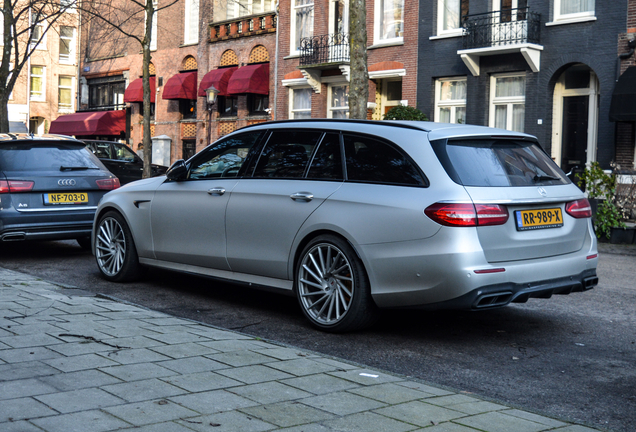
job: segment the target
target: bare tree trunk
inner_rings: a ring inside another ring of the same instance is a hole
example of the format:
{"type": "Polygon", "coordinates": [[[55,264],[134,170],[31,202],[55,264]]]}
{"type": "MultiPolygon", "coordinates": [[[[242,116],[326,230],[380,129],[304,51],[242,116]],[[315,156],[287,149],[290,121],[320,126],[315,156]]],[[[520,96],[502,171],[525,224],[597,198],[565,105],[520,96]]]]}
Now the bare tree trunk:
{"type": "Polygon", "coordinates": [[[152,21],[154,17],[154,6],[152,0],[146,0],[145,10],[146,9],[145,33],[142,45],[143,55],[142,71],[143,95],[143,149],[144,161],[142,178],[150,178],[152,174],[151,168],[152,160],[152,146],[150,126],[151,106],[151,95],[149,69],[151,58],[150,46],[152,33],[152,21]]]}
{"type": "Polygon", "coordinates": [[[366,15],[366,0],[351,0],[350,5],[350,77],[349,100],[349,117],[355,119],[367,119],[367,103],[369,94],[367,60],[367,38],[366,15]]]}

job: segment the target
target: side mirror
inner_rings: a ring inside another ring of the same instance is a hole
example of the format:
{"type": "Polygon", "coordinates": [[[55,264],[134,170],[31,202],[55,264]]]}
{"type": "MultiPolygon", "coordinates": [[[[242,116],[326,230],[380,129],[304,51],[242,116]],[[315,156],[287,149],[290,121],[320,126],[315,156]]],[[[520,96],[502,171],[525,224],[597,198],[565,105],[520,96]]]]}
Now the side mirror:
{"type": "Polygon", "coordinates": [[[175,181],[181,181],[187,178],[188,171],[188,167],[186,163],[183,159],[180,159],[175,162],[166,172],[167,179],[175,181]]]}

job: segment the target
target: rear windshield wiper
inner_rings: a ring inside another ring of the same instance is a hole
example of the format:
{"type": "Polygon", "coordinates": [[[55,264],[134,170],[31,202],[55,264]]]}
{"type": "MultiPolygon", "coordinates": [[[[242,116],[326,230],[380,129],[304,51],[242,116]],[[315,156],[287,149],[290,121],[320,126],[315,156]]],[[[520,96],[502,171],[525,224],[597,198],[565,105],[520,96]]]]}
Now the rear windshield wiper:
{"type": "Polygon", "coordinates": [[[556,177],[545,175],[538,175],[538,174],[534,176],[533,181],[536,183],[542,181],[547,181],[551,180],[558,181],[562,179],[556,177]]]}
{"type": "Polygon", "coordinates": [[[60,171],[75,171],[93,169],[99,169],[94,167],[78,166],[61,166],[60,169],[60,171]]]}

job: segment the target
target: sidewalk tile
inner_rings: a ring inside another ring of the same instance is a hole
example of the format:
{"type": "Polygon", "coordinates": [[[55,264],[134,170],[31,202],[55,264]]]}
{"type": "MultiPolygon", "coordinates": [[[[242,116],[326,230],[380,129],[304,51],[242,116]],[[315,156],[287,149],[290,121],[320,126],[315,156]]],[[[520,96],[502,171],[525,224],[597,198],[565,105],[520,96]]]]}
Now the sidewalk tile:
{"type": "Polygon", "coordinates": [[[296,376],[302,376],[316,374],[320,373],[337,371],[337,369],[333,366],[317,362],[312,359],[301,358],[301,359],[288,360],[275,362],[266,364],[268,366],[296,376]]]}
{"type": "Polygon", "coordinates": [[[117,432],[192,432],[194,429],[184,427],[177,423],[170,421],[171,422],[166,422],[154,424],[143,426],[135,426],[132,428],[121,429],[117,432]]]}
{"type": "Polygon", "coordinates": [[[509,409],[505,411],[505,414],[542,424],[547,426],[554,427],[559,427],[566,426],[566,423],[553,419],[527,412],[515,409],[509,409]]]}
{"type": "Polygon", "coordinates": [[[197,334],[191,333],[184,331],[179,332],[147,334],[147,337],[168,344],[176,344],[192,342],[203,343],[208,343],[209,339],[197,334]]]}
{"type": "Polygon", "coordinates": [[[305,358],[316,357],[308,353],[304,352],[300,349],[277,347],[278,348],[253,349],[253,351],[272,357],[279,360],[291,360],[301,358],[305,358]]]}
{"type": "Polygon", "coordinates": [[[8,363],[15,363],[40,360],[53,359],[62,357],[60,354],[45,347],[29,347],[25,348],[0,350],[0,359],[8,363]]]}
{"type": "Polygon", "coordinates": [[[85,388],[98,387],[111,384],[120,383],[120,380],[95,369],[89,369],[76,372],[40,377],[39,380],[48,384],[63,392],[82,389],[85,388]]]}
{"type": "Polygon", "coordinates": [[[19,336],[35,334],[42,334],[47,333],[53,335],[60,332],[60,328],[55,326],[50,323],[42,322],[44,323],[37,323],[22,325],[13,325],[9,328],[0,329],[0,337],[7,336],[11,336],[11,334],[19,336]]]}
{"type": "Polygon", "coordinates": [[[206,357],[225,364],[236,367],[267,363],[272,362],[272,358],[256,352],[245,350],[240,351],[234,351],[210,355],[206,355],[206,357]]]}
{"type": "MultiPolygon", "coordinates": [[[[135,337],[148,336],[161,333],[146,328],[140,327],[106,327],[100,330],[101,333],[108,335],[114,338],[124,338],[135,337]]],[[[154,345],[162,345],[162,343],[158,341],[153,341],[154,345]]],[[[112,322],[108,321],[109,325],[112,322]]]]}
{"type": "Polygon", "coordinates": [[[76,305],[67,305],[58,301],[55,308],[61,311],[66,314],[74,315],[83,314],[90,314],[97,313],[108,312],[108,310],[97,305],[92,304],[76,305]]]}
{"type": "Polygon", "coordinates": [[[217,351],[196,343],[188,342],[190,343],[185,343],[170,345],[157,346],[152,348],[152,350],[159,353],[172,358],[177,359],[190,357],[207,355],[208,356],[217,353],[217,351]]]}
{"type": "Polygon", "coordinates": [[[128,402],[138,402],[165,398],[180,395],[186,393],[183,389],[176,387],[153,377],[152,379],[102,386],[101,389],[118,397],[128,402]]]}
{"type": "MultiPolygon", "coordinates": [[[[109,344],[124,347],[137,349],[140,348],[150,348],[154,351],[158,351],[154,348],[158,348],[168,346],[163,343],[149,338],[143,335],[126,336],[112,335],[114,338],[106,340],[109,344]]],[[[146,335],[148,332],[146,330],[146,335]]]]}
{"type": "Polygon", "coordinates": [[[373,399],[390,404],[398,404],[415,400],[423,399],[431,397],[431,394],[403,387],[393,383],[386,383],[373,386],[368,386],[350,390],[348,392],[373,399]]]}
{"type": "Polygon", "coordinates": [[[385,432],[400,432],[411,431],[417,428],[416,426],[402,422],[376,414],[372,412],[366,412],[343,417],[330,421],[322,422],[325,426],[329,427],[339,432],[358,432],[362,431],[385,432]]]}
{"type": "Polygon", "coordinates": [[[97,388],[83,389],[45,395],[37,396],[34,398],[61,413],[68,413],[95,409],[122,404],[123,400],[97,388]]]}
{"type": "MultiPolygon", "coordinates": [[[[63,356],[68,357],[97,353],[105,351],[112,351],[118,349],[110,346],[91,341],[85,341],[79,342],[53,345],[48,346],[47,348],[63,356]]],[[[79,339],[75,338],[73,339],[77,340],[79,339]]]]}
{"type": "Polygon", "coordinates": [[[276,382],[267,382],[265,383],[255,384],[232,388],[227,391],[237,394],[255,401],[261,404],[271,404],[284,401],[296,400],[312,396],[312,394],[299,389],[276,382]]]}
{"type": "Polygon", "coordinates": [[[56,392],[57,390],[52,386],[35,378],[31,378],[27,379],[7,381],[0,382],[0,400],[12,399],[45,394],[56,392]]]}
{"type": "Polygon", "coordinates": [[[100,355],[118,363],[123,364],[148,363],[160,362],[161,361],[170,360],[170,357],[165,356],[145,348],[139,349],[126,349],[118,350],[106,353],[101,353],[100,355]]]}
{"type": "Polygon", "coordinates": [[[304,405],[298,402],[281,402],[275,404],[265,405],[261,405],[249,408],[240,409],[240,411],[248,415],[256,417],[266,422],[274,424],[282,427],[286,427],[327,420],[334,417],[332,414],[304,405]]]}
{"type": "Polygon", "coordinates": [[[289,379],[282,381],[283,383],[317,395],[346,390],[359,387],[358,385],[349,381],[345,380],[325,374],[317,374],[319,375],[314,375],[289,379]]]}
{"type": "Polygon", "coordinates": [[[341,416],[372,410],[385,406],[385,404],[371,399],[344,392],[340,392],[303,399],[301,403],[341,416]]]}
{"type": "Polygon", "coordinates": [[[552,432],[598,432],[598,430],[579,425],[572,425],[561,428],[555,429],[550,431],[552,432]]]}
{"type": "Polygon", "coordinates": [[[213,372],[202,372],[204,373],[199,373],[177,376],[163,379],[164,381],[176,386],[180,387],[191,392],[198,392],[214,390],[238,386],[242,384],[241,382],[231,379],[213,372]]]}
{"type": "Polygon", "coordinates": [[[397,420],[421,426],[429,426],[433,424],[460,418],[466,415],[463,413],[446,408],[433,405],[418,401],[414,401],[375,410],[374,412],[397,420]]]}
{"type": "Polygon", "coordinates": [[[204,336],[214,340],[238,340],[240,339],[251,340],[254,338],[251,336],[215,328],[200,324],[191,323],[190,325],[186,325],[185,327],[190,332],[204,336]]]}
{"type": "Polygon", "coordinates": [[[236,411],[232,411],[211,415],[193,418],[189,419],[179,420],[178,423],[184,425],[196,431],[207,432],[213,431],[216,432],[259,432],[277,429],[273,425],[259,420],[252,417],[236,411]]]}
{"type": "Polygon", "coordinates": [[[253,401],[229,392],[225,390],[216,390],[212,391],[185,395],[181,396],[171,397],[169,399],[176,403],[201,414],[211,414],[219,412],[228,411],[254,406],[259,404],[253,401]]]}
{"type": "Polygon", "coordinates": [[[32,420],[34,424],[47,431],[82,432],[101,432],[117,430],[130,426],[131,425],[108,414],[98,410],[91,410],[55,416],[32,420]]]}
{"type": "Polygon", "coordinates": [[[3,401],[0,405],[0,423],[19,420],[30,419],[58,414],[56,411],[44,404],[30,397],[28,398],[22,398],[3,401]]]}
{"type": "Polygon", "coordinates": [[[12,421],[5,423],[0,423],[0,430],[3,432],[42,432],[42,429],[37,427],[32,424],[25,421],[12,421]]]}
{"type": "Polygon", "coordinates": [[[269,367],[260,365],[251,365],[253,366],[248,366],[233,368],[219,370],[217,373],[242,382],[248,384],[253,384],[270,381],[280,380],[293,377],[294,376],[269,367]]]}
{"type": "Polygon", "coordinates": [[[174,403],[162,399],[158,401],[150,401],[126,404],[102,409],[112,415],[136,426],[147,425],[180,419],[189,418],[198,415],[197,413],[174,403]]]}
{"type": "Polygon", "coordinates": [[[189,357],[180,359],[163,361],[163,362],[157,364],[159,365],[184,375],[188,374],[211,371],[227,368],[228,366],[205,357],[189,357]]]}
{"type": "Polygon", "coordinates": [[[516,432],[538,432],[554,428],[535,422],[504,414],[506,412],[492,412],[455,420],[455,422],[460,424],[478,429],[488,430],[488,432],[508,432],[512,430],[516,432]]]}
{"type": "Polygon", "coordinates": [[[446,422],[441,424],[433,426],[422,428],[424,429],[419,429],[413,432],[484,432],[480,430],[453,423],[446,422]]]}
{"type": "Polygon", "coordinates": [[[454,394],[452,395],[442,396],[429,398],[426,402],[434,405],[450,407],[450,406],[454,405],[479,402],[482,400],[463,394],[454,394]]]}
{"type": "Polygon", "coordinates": [[[42,362],[63,372],[71,372],[88,369],[110,366],[118,365],[118,363],[95,354],[86,354],[75,356],[49,360],[45,360],[42,362]]]}
{"type": "Polygon", "coordinates": [[[61,339],[55,338],[47,334],[29,334],[31,335],[13,336],[0,338],[0,342],[1,342],[13,348],[22,348],[29,347],[44,346],[64,343],[61,339]]]}
{"type": "Polygon", "coordinates": [[[224,340],[203,342],[199,343],[205,346],[216,350],[219,352],[225,352],[245,350],[251,350],[257,352],[262,352],[258,349],[262,347],[253,340],[236,339],[234,340],[224,340]]]}
{"type": "Polygon", "coordinates": [[[336,432],[336,429],[329,427],[323,425],[319,423],[315,423],[311,424],[307,424],[299,426],[295,426],[290,428],[277,429],[276,432],[336,432]]]}
{"type": "Polygon", "coordinates": [[[448,407],[454,410],[459,411],[463,413],[471,415],[475,415],[494,411],[498,411],[508,409],[508,407],[486,401],[480,401],[476,402],[461,404],[457,404],[448,407]]]}
{"type": "Polygon", "coordinates": [[[381,372],[375,371],[368,369],[357,369],[344,372],[340,371],[336,372],[331,372],[328,374],[363,385],[374,385],[391,382],[403,381],[403,379],[381,372]]]}
{"type": "Polygon", "coordinates": [[[152,378],[160,378],[178,375],[174,371],[167,369],[156,364],[131,364],[129,365],[115,366],[100,368],[99,370],[104,373],[125,381],[134,381],[152,378]]]}
{"type": "Polygon", "coordinates": [[[456,394],[453,392],[449,391],[424,384],[419,383],[411,381],[405,381],[401,382],[397,382],[394,384],[401,386],[411,389],[421,391],[436,396],[442,396],[456,394]]]}
{"type": "Polygon", "coordinates": [[[51,375],[59,373],[60,371],[40,361],[26,361],[26,362],[6,364],[4,365],[0,365],[0,381],[5,381],[36,377],[40,376],[51,375]]]}
{"type": "Polygon", "coordinates": [[[345,371],[350,370],[357,369],[360,367],[354,365],[348,364],[341,361],[336,360],[329,358],[322,358],[315,355],[307,356],[316,361],[327,365],[332,366],[339,371],[345,371]]]}
{"type": "Polygon", "coordinates": [[[163,314],[161,314],[156,317],[148,318],[144,318],[141,320],[153,326],[181,326],[191,324],[193,322],[179,318],[167,316],[163,314]]]}

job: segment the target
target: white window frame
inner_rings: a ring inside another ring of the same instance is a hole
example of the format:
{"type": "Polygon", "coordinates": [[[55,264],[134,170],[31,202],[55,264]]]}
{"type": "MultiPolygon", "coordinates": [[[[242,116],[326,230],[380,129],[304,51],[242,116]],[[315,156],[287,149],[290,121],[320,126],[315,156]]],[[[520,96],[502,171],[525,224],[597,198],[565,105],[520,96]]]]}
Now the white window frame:
{"type": "Polygon", "coordinates": [[[458,2],[459,8],[458,12],[459,18],[458,27],[453,29],[444,29],[444,16],[443,12],[445,5],[448,0],[437,0],[437,35],[439,36],[446,37],[461,36],[463,32],[461,25],[461,1],[458,2]]]}
{"type": "Polygon", "coordinates": [[[74,112],[74,96],[73,92],[74,86],[74,77],[70,75],[58,75],[58,112],[63,113],[70,113],[74,112]],[[62,107],[60,101],[59,90],[63,88],[67,89],[66,88],[70,90],[70,98],[71,102],[70,107],[62,107]],[[62,77],[71,78],[71,84],[68,86],[62,86],[60,82],[62,77]]]}
{"type": "MultiPolygon", "coordinates": [[[[290,55],[297,55],[301,53],[297,48],[296,44],[296,40],[298,36],[296,33],[296,8],[302,8],[307,7],[310,5],[295,6],[296,0],[290,0],[291,4],[290,30],[290,55]]],[[[315,0],[311,4],[315,14],[315,0]]],[[[312,32],[311,36],[313,36],[313,28],[312,32]]]]}
{"type": "Polygon", "coordinates": [[[64,11],[67,13],[77,13],[76,6],[76,0],[60,0],[60,6],[65,7],[66,5],[67,9],[64,11]]]}
{"type": "Polygon", "coordinates": [[[32,65],[29,71],[29,77],[30,81],[33,77],[40,77],[42,84],[42,88],[41,95],[37,96],[38,95],[34,96],[33,91],[33,87],[34,86],[30,85],[29,98],[31,101],[35,101],[39,102],[46,101],[46,67],[38,65],[32,65]],[[42,75],[33,75],[32,70],[33,67],[42,67],[42,75]]]}
{"type": "Polygon", "coordinates": [[[304,113],[309,112],[311,117],[311,98],[310,101],[310,106],[307,110],[306,108],[300,109],[294,109],[294,92],[301,90],[308,90],[311,92],[313,92],[310,86],[295,86],[289,88],[289,108],[288,119],[294,119],[296,113],[304,113]]]}
{"type": "MultiPolygon", "coordinates": [[[[30,45],[35,48],[33,49],[40,50],[46,50],[47,48],[47,38],[46,25],[46,21],[42,21],[34,25],[33,30],[36,26],[40,28],[42,32],[42,36],[41,40],[36,44],[31,38],[29,41],[30,45]]],[[[33,34],[32,32],[31,35],[33,34]]]]}
{"type": "Polygon", "coordinates": [[[328,101],[327,114],[327,118],[334,118],[332,114],[336,111],[346,111],[348,119],[349,107],[348,103],[345,107],[332,107],[332,95],[334,87],[349,87],[349,83],[345,82],[340,83],[334,83],[328,85],[328,96],[327,103],[328,101]]]}
{"type": "Polygon", "coordinates": [[[446,82],[458,82],[460,81],[467,82],[467,77],[452,77],[448,78],[440,78],[435,81],[435,107],[434,122],[441,122],[441,108],[450,108],[450,123],[457,123],[456,112],[455,108],[466,108],[466,99],[442,100],[441,99],[442,84],[446,82]]]}
{"type": "MultiPolygon", "coordinates": [[[[507,105],[506,118],[506,130],[512,131],[514,105],[523,104],[525,109],[525,87],[527,83],[525,72],[520,72],[516,73],[510,73],[491,75],[490,82],[489,118],[489,127],[495,127],[495,106],[507,105]],[[514,77],[524,77],[524,96],[496,97],[496,83],[498,78],[511,78],[514,77]]],[[[517,131],[521,133],[525,131],[517,131]]],[[[524,122],[524,129],[525,127],[525,120],[524,122]]]]}
{"type": "Polygon", "coordinates": [[[596,1],[594,0],[593,10],[584,12],[566,14],[562,14],[561,11],[562,0],[554,0],[554,21],[557,22],[566,20],[569,21],[586,21],[595,18],[596,1]]]}
{"type": "Polygon", "coordinates": [[[151,35],[150,51],[155,51],[157,50],[158,24],[158,14],[157,10],[158,2],[153,0],[154,10],[152,22],[151,35]]]}
{"type": "MultiPolygon", "coordinates": [[[[379,45],[401,43],[403,42],[403,36],[400,36],[392,38],[381,39],[381,23],[383,12],[382,7],[382,3],[387,0],[375,0],[374,11],[374,38],[373,45],[379,45]]],[[[405,30],[404,24],[404,20],[406,12],[405,5],[405,0],[401,0],[402,2],[403,15],[402,30],[403,34],[405,30]]]]}
{"type": "Polygon", "coordinates": [[[269,0],[270,5],[268,9],[266,9],[266,0],[244,0],[244,3],[246,3],[246,8],[241,8],[241,0],[227,0],[226,13],[226,19],[236,19],[241,17],[250,15],[255,14],[259,14],[269,12],[275,10],[275,4],[276,0],[269,0]],[[260,11],[254,11],[254,5],[260,3],[260,11]],[[232,9],[233,9],[231,16],[227,16],[231,14],[227,13],[232,9]]]}
{"type": "Polygon", "coordinates": [[[184,44],[194,44],[198,43],[199,39],[199,0],[185,0],[184,25],[184,44]],[[197,30],[193,36],[191,30],[194,26],[197,30]]]}
{"type": "Polygon", "coordinates": [[[60,46],[63,39],[69,40],[69,59],[63,59],[60,51],[58,54],[59,56],[59,63],[64,64],[75,64],[76,54],[76,28],[69,26],[60,26],[59,39],[60,37],[60,46]],[[62,27],[66,27],[71,28],[73,33],[70,38],[62,36],[62,27]]]}

